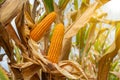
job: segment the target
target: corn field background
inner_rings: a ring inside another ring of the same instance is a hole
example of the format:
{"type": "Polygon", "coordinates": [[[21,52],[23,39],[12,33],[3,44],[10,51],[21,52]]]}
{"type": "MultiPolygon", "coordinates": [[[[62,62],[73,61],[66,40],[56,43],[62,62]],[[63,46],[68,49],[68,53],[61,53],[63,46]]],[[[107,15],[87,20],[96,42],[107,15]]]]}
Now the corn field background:
{"type": "Polygon", "coordinates": [[[120,23],[120,17],[119,0],[0,0],[0,80],[120,80],[120,23]]]}

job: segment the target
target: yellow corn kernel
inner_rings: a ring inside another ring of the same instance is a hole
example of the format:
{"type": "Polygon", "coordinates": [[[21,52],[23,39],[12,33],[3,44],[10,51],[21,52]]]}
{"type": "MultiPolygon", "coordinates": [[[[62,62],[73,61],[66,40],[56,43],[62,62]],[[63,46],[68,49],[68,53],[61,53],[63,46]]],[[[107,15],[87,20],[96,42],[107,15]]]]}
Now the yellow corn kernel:
{"type": "Polygon", "coordinates": [[[34,29],[30,32],[30,36],[33,40],[37,42],[38,41],[40,40],[45,33],[50,27],[50,26],[55,19],[56,17],[56,13],[54,12],[52,12],[46,16],[34,29]]]}
{"type": "Polygon", "coordinates": [[[47,57],[51,62],[56,63],[57,63],[61,54],[62,45],[64,34],[64,27],[62,23],[58,24],[57,24],[55,28],[51,39],[51,43],[49,48],[47,57]]]}

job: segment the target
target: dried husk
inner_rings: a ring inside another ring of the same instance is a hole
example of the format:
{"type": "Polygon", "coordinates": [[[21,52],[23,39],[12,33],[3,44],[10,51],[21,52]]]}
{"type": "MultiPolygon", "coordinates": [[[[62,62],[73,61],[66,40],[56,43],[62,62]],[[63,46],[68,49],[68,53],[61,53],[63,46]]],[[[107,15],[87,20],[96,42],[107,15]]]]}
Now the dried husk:
{"type": "Polygon", "coordinates": [[[1,5],[0,10],[0,21],[2,24],[6,24],[10,22],[17,14],[21,9],[23,4],[26,0],[7,0],[1,5]]]}

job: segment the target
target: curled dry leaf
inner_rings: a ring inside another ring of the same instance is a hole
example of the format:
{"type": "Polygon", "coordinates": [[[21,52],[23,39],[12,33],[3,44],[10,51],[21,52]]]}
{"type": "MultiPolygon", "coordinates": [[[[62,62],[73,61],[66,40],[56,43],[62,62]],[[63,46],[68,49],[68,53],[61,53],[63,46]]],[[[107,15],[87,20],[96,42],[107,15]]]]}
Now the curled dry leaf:
{"type": "Polygon", "coordinates": [[[14,69],[18,69],[20,71],[21,75],[22,76],[24,80],[30,80],[31,77],[38,72],[41,67],[40,65],[35,64],[31,62],[24,62],[26,63],[16,64],[10,66],[14,69]]]}
{"type": "Polygon", "coordinates": [[[87,76],[86,75],[79,64],[76,62],[68,60],[63,60],[65,61],[60,61],[57,66],[57,64],[54,64],[57,70],[63,75],[68,78],[73,79],[80,79],[81,77],[81,76],[88,80],[87,76]]]}
{"type": "Polygon", "coordinates": [[[41,53],[40,53],[38,44],[34,41],[31,39],[29,41],[28,39],[28,44],[30,47],[30,49],[32,53],[31,52],[32,55],[35,59],[42,67],[43,71],[45,71],[46,73],[47,69],[45,67],[45,65],[49,65],[49,62],[51,65],[51,62],[46,59],[45,58],[41,53]]]}
{"type": "Polygon", "coordinates": [[[10,67],[13,71],[15,75],[16,77],[17,75],[16,79],[30,79],[33,75],[37,73],[37,71],[41,69],[46,73],[55,74],[51,72],[57,71],[55,72],[59,75],[56,76],[61,76],[61,75],[71,79],[78,79],[82,78],[87,79],[87,77],[85,73],[83,71],[81,67],[77,62],[69,61],[62,61],[57,64],[54,64],[50,61],[45,58],[45,56],[44,56],[40,53],[38,44],[34,41],[30,39],[28,41],[28,45],[29,45],[32,56],[33,56],[32,59],[27,56],[29,55],[26,55],[27,57],[24,56],[25,54],[22,56],[26,59],[27,59],[28,62],[26,62],[19,64],[11,64],[10,67]]]}
{"type": "MultiPolygon", "coordinates": [[[[52,74],[56,74],[54,73],[55,71],[57,76],[62,76],[60,75],[67,77],[67,78],[76,79],[80,79],[82,75],[82,79],[83,78],[87,79],[87,77],[78,63],[73,61],[68,61],[70,60],[66,61],[61,61],[57,64],[55,64],[48,60],[39,52],[39,48],[37,43],[34,41],[30,39],[28,43],[29,43],[29,45],[31,48],[32,53],[35,58],[31,61],[36,60],[34,61],[37,62],[39,64],[44,72],[52,74]]],[[[37,63],[35,63],[33,63],[35,64],[37,63]]]]}
{"type": "Polygon", "coordinates": [[[76,35],[80,28],[84,27],[84,25],[88,22],[89,22],[90,19],[93,15],[97,7],[98,3],[99,2],[96,2],[89,7],[88,8],[80,17],[80,18],[67,28],[65,32],[65,38],[68,38],[73,36],[76,35]]]}
{"type": "Polygon", "coordinates": [[[31,49],[33,56],[37,58],[37,59],[41,59],[41,61],[43,61],[46,65],[48,62],[44,57],[39,51],[39,47],[37,43],[31,39],[27,41],[29,42],[28,43],[31,48],[31,49]]]}

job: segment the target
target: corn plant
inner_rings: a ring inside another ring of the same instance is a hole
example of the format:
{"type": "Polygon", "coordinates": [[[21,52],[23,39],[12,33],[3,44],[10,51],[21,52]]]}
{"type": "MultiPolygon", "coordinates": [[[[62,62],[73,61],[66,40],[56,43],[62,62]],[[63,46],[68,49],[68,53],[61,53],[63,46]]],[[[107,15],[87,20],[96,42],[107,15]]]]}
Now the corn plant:
{"type": "Polygon", "coordinates": [[[108,14],[101,10],[101,6],[110,1],[108,0],[93,0],[93,2],[90,0],[35,0],[31,3],[32,0],[0,0],[0,54],[0,61],[3,61],[4,56],[7,56],[7,60],[9,72],[4,67],[0,66],[0,80],[120,80],[120,55],[119,51],[120,45],[120,21],[111,20],[105,19],[108,14]],[[110,38],[111,34],[114,34],[113,39],[110,38]]]}

